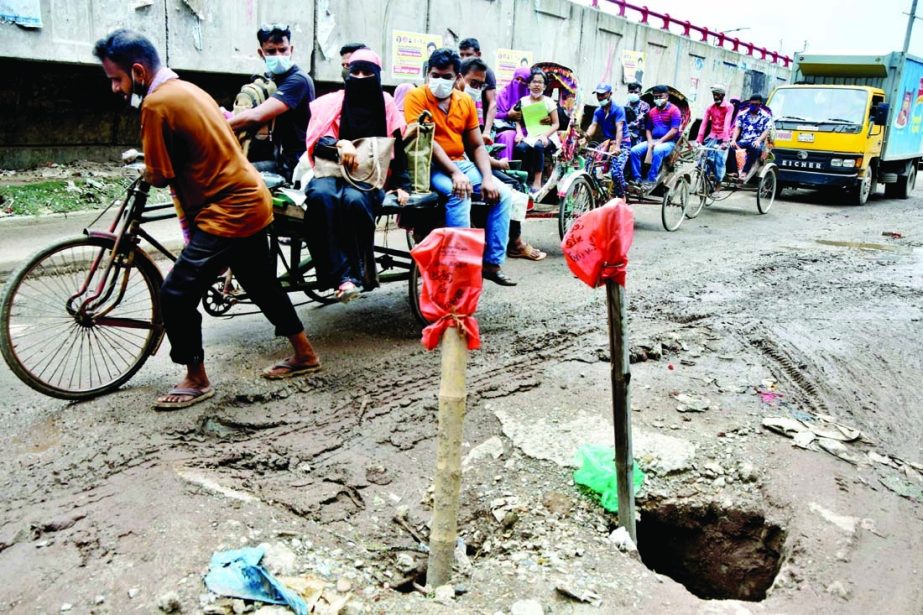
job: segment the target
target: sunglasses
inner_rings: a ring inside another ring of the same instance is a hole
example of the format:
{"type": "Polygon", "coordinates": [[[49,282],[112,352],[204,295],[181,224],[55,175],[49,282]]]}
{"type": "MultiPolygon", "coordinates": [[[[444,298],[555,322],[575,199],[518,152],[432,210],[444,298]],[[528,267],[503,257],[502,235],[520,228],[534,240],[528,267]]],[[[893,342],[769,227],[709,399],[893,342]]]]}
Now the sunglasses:
{"type": "Polygon", "coordinates": [[[290,32],[290,28],[288,24],[273,23],[261,26],[260,31],[262,34],[268,35],[276,31],[288,34],[290,32]]]}

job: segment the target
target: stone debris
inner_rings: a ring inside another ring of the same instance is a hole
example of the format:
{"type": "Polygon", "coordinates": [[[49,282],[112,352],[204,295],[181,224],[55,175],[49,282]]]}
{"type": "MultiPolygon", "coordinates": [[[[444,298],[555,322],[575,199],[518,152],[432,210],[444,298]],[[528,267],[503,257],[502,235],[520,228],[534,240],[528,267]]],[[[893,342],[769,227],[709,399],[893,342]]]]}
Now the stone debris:
{"type": "Polygon", "coordinates": [[[182,611],[182,606],[179,595],[176,591],[170,591],[160,596],[157,601],[157,606],[159,610],[165,613],[176,613],[182,611]]]}
{"type": "Polygon", "coordinates": [[[628,553],[637,552],[637,547],[625,527],[619,527],[609,535],[609,540],[619,551],[628,553]]]}
{"type": "Polygon", "coordinates": [[[690,395],[682,393],[677,393],[671,396],[680,404],[676,408],[677,411],[682,413],[687,412],[703,412],[711,409],[711,402],[705,397],[690,395]]]}
{"type": "Polygon", "coordinates": [[[434,594],[436,603],[437,602],[444,605],[453,605],[455,598],[455,591],[453,586],[449,584],[436,587],[434,594]]]}
{"type": "Polygon", "coordinates": [[[485,441],[479,445],[471,449],[462,462],[463,471],[469,470],[472,465],[489,458],[495,460],[499,459],[503,455],[504,451],[503,443],[500,437],[494,436],[485,441]]]}

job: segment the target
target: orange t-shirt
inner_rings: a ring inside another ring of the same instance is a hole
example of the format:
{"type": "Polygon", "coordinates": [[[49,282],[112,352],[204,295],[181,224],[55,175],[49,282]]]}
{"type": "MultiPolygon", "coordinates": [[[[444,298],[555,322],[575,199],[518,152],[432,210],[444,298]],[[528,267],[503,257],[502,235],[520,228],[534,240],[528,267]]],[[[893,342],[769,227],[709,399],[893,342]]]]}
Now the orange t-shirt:
{"type": "Polygon", "coordinates": [[[176,78],[165,82],[145,98],[141,110],[141,134],[146,166],[155,179],[165,180],[173,187],[184,214],[198,229],[217,236],[239,238],[253,236],[272,222],[272,198],[256,169],[245,158],[239,144],[217,104],[207,93],[191,83],[176,78]]]}
{"type": "Polygon", "coordinates": [[[447,113],[439,107],[439,102],[425,84],[410,91],[404,100],[405,117],[408,124],[417,121],[421,113],[425,110],[429,111],[434,118],[435,128],[434,138],[452,160],[460,160],[464,158],[465,151],[463,136],[466,131],[480,128],[475,103],[468,94],[453,89],[447,113]]]}

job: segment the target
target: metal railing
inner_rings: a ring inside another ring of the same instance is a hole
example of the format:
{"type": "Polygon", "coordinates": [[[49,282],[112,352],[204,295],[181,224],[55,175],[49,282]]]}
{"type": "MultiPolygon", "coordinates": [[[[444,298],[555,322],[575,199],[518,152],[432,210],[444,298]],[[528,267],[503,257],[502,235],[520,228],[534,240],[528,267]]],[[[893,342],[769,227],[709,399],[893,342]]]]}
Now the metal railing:
{"type": "Polygon", "coordinates": [[[724,49],[726,43],[730,45],[730,50],[739,53],[777,64],[781,63],[786,68],[790,67],[793,58],[778,51],[770,50],[765,47],[760,47],[751,42],[742,41],[737,37],[728,36],[723,32],[696,25],[687,20],[679,20],[666,13],[660,13],[652,10],[645,6],[636,5],[623,0],[592,0],[592,7],[599,9],[602,2],[617,5],[620,17],[627,18],[627,11],[633,11],[640,14],[640,24],[655,27],[658,19],[661,23],[660,29],[670,31],[672,25],[682,27],[682,35],[691,38],[694,32],[701,37],[700,42],[713,44],[724,49]]]}

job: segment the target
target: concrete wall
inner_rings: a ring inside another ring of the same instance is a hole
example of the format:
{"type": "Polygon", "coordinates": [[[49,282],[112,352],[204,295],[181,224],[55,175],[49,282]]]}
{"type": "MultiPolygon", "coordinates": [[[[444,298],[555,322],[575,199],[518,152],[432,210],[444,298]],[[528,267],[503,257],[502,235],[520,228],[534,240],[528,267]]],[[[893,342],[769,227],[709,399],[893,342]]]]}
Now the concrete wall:
{"type": "Polygon", "coordinates": [[[644,86],[667,82],[688,95],[698,116],[710,102],[709,86],[717,81],[726,84],[731,95],[764,94],[790,77],[788,69],[637,23],[566,0],[151,0],[41,0],[43,27],[35,31],[0,23],[0,62],[11,69],[14,78],[0,86],[0,166],[26,165],[30,148],[41,154],[35,161],[60,160],[92,150],[92,146],[134,145],[134,121],[107,119],[118,111],[91,53],[93,42],[118,26],[140,30],[152,38],[171,67],[207,87],[216,98],[227,100],[242,78],[260,69],[255,33],[261,23],[277,22],[291,25],[298,64],[311,72],[322,91],[340,82],[339,46],[350,41],[364,42],[380,53],[385,64],[383,75],[386,86],[398,83],[390,77],[392,29],[440,35],[445,45],[455,46],[461,38],[472,36],[480,40],[484,58],[492,65],[498,47],[532,51],[536,61],[554,61],[576,70],[588,103],[593,101],[588,92],[603,77],[617,86],[617,99],[625,100],[620,58],[623,50],[643,51],[646,55],[644,86]],[[78,94],[73,89],[101,88],[100,94],[78,94]],[[84,66],[61,70],[66,63],[84,66]]]}

